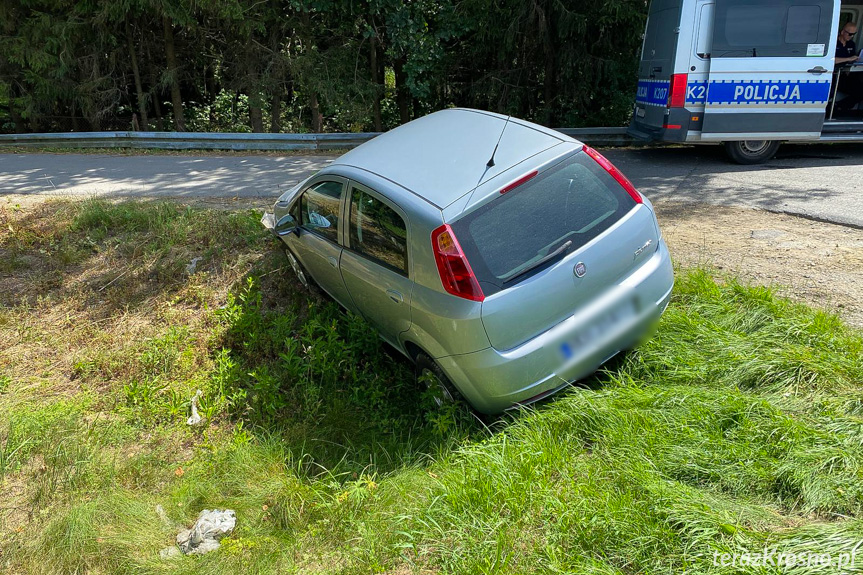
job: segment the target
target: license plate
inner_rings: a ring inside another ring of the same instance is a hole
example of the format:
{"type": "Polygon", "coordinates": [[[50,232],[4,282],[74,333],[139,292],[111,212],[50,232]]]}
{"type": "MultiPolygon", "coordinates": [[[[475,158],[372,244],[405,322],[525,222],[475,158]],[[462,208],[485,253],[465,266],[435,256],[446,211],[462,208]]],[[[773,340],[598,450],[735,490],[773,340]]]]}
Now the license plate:
{"type": "Polygon", "coordinates": [[[644,108],[638,107],[636,109],[636,116],[640,118],[646,117],[645,116],[646,113],[644,108]]]}
{"type": "Polygon", "coordinates": [[[568,360],[581,353],[594,342],[601,340],[606,333],[629,321],[637,312],[637,302],[633,299],[627,299],[618,307],[608,311],[596,318],[581,329],[577,334],[561,344],[561,352],[564,358],[568,360]]]}

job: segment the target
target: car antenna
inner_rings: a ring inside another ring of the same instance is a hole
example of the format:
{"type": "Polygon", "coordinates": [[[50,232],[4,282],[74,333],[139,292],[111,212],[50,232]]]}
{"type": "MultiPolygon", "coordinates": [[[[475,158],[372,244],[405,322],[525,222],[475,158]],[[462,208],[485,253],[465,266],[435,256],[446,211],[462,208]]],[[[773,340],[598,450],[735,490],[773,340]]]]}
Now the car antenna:
{"type": "Polygon", "coordinates": [[[495,165],[494,158],[499,145],[506,128],[511,117],[508,115],[504,126],[490,158],[486,165],[489,169],[495,165]]]}

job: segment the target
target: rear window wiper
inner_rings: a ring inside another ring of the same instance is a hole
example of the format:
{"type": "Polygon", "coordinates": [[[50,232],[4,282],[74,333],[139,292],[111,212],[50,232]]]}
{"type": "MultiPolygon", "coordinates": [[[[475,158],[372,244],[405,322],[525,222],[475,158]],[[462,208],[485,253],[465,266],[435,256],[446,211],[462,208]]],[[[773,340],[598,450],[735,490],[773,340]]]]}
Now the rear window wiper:
{"type": "Polygon", "coordinates": [[[500,279],[505,283],[523,275],[549,261],[566,252],[572,245],[572,240],[568,240],[554,251],[546,255],[526,268],[519,270],[517,270],[501,278],[500,279]]]}

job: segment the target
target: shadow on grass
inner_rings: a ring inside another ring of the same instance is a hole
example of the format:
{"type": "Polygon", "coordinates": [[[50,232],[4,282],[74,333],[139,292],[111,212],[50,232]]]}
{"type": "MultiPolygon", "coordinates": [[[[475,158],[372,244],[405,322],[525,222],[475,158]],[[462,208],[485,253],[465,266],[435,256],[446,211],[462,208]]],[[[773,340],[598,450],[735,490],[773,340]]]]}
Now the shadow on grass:
{"type": "Polygon", "coordinates": [[[215,349],[217,387],[226,399],[233,417],[240,419],[266,435],[280,438],[298,461],[303,460],[305,473],[357,474],[373,468],[377,474],[435,457],[464,439],[485,432],[482,425],[464,404],[436,406],[433,397],[416,383],[413,364],[386,345],[362,318],[342,310],[336,303],[305,291],[288,268],[279,242],[273,239],[262,262],[233,289],[225,306],[216,313],[226,329],[215,349]]]}

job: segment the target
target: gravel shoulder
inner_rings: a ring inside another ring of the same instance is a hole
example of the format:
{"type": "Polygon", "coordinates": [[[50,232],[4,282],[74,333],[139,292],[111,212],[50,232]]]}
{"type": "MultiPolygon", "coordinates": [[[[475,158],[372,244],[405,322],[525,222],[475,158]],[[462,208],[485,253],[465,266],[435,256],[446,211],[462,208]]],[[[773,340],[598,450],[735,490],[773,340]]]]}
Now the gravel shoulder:
{"type": "Polygon", "coordinates": [[[704,205],[690,203],[654,202],[662,231],[676,264],[686,266],[706,265],[737,276],[747,283],[774,287],[785,297],[837,313],[852,325],[863,328],[863,230],[754,209],[704,205]]]}

